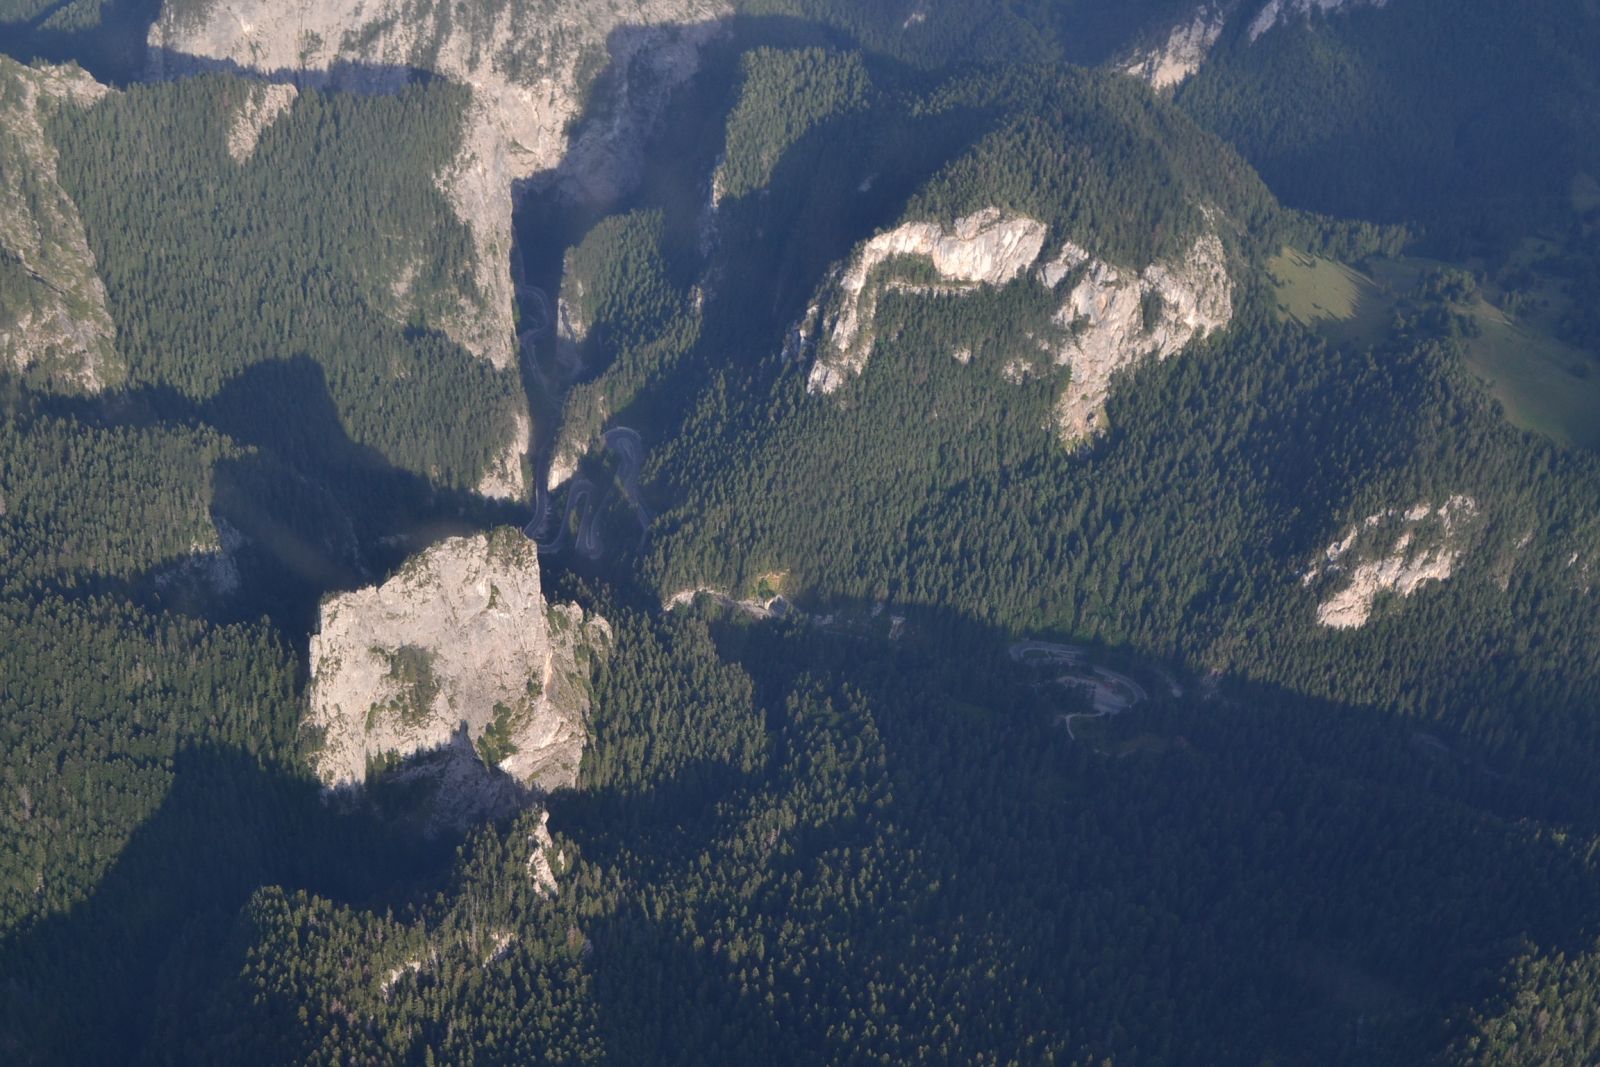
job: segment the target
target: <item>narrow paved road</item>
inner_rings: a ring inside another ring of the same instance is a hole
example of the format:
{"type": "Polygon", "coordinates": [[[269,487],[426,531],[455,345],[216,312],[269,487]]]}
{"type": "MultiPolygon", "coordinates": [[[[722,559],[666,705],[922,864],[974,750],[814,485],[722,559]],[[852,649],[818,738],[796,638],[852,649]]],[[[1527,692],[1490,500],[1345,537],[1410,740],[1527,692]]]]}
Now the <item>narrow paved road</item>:
{"type": "MultiPolygon", "coordinates": [[[[548,536],[551,513],[549,494],[542,485],[536,490],[532,515],[523,528],[524,534],[536,542],[541,552],[553,555],[563,551],[572,532],[573,516],[578,516],[574,543],[575,551],[588,559],[598,559],[604,551],[598,527],[599,521],[614,498],[615,490],[610,489],[596,501],[596,487],[586,479],[576,478],[569,483],[563,513],[553,538],[548,536]]],[[[629,427],[616,427],[603,433],[601,439],[605,447],[617,455],[619,462],[617,481],[641,529],[641,546],[648,531],[652,517],[637,489],[644,453],[640,435],[629,427]]]]}
{"type": "Polygon", "coordinates": [[[1089,651],[1080,646],[1030,640],[1015,643],[1008,648],[1009,656],[1018,663],[1053,664],[1073,669],[1053,679],[1054,684],[1079,688],[1089,692],[1094,711],[1064,714],[1058,718],[1066,727],[1069,737],[1075,740],[1073,722],[1082,719],[1095,719],[1118,715],[1149,699],[1148,691],[1138,682],[1122,673],[1088,663],[1089,651]],[[1090,673],[1082,672],[1087,666],[1090,673]]]}

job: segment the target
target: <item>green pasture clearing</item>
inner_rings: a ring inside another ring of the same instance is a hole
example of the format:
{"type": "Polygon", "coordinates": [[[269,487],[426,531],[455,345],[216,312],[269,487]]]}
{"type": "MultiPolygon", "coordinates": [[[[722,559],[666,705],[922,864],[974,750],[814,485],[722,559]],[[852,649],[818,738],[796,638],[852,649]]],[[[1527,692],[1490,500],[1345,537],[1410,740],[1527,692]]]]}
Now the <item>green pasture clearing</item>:
{"type": "Polygon", "coordinates": [[[1380,293],[1370,278],[1342,263],[1289,247],[1285,248],[1267,264],[1275,286],[1278,314],[1282,318],[1325,333],[1335,340],[1371,339],[1379,335],[1387,320],[1380,293]]]}
{"type": "MultiPolygon", "coordinates": [[[[1540,286],[1534,310],[1513,318],[1496,305],[1502,295],[1493,284],[1485,284],[1482,295],[1455,310],[1473,318],[1481,333],[1464,343],[1464,365],[1502,405],[1507,418],[1518,427],[1541,434],[1561,444],[1600,450],[1600,357],[1562,342],[1551,332],[1563,298],[1554,283],[1540,286]]],[[[1397,300],[1416,287],[1427,271],[1460,265],[1419,257],[1382,258],[1365,264],[1366,271],[1287,247],[1267,263],[1275,287],[1278,315],[1316,330],[1335,343],[1380,341],[1389,327],[1397,300]]]]}

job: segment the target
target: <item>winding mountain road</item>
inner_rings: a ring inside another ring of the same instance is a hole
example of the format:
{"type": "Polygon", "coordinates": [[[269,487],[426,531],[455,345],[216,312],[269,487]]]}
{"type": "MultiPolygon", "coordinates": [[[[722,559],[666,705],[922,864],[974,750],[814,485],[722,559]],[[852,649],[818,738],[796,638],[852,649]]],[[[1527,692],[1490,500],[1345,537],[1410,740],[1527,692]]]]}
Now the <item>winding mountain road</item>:
{"type": "MultiPolygon", "coordinates": [[[[615,491],[610,489],[596,501],[596,485],[580,477],[569,484],[564,508],[554,538],[547,538],[551,515],[550,495],[542,485],[536,490],[532,515],[523,528],[524,534],[536,543],[541,553],[555,555],[563,550],[571,533],[574,513],[578,516],[577,532],[572,542],[576,551],[587,559],[597,559],[603,554],[603,545],[598,528],[599,520],[614,497],[615,491]]],[[[639,492],[638,481],[643,462],[644,451],[640,434],[628,427],[615,427],[601,434],[603,445],[620,459],[617,479],[623,494],[641,529],[641,545],[647,535],[652,517],[639,492]]]]}
{"type": "Polygon", "coordinates": [[[1022,641],[1011,645],[1008,651],[1011,658],[1018,663],[1039,663],[1054,664],[1073,669],[1053,679],[1054,684],[1079,688],[1089,691],[1094,711],[1076,712],[1059,716],[1074,741],[1073,722],[1080,719],[1096,719],[1117,715],[1150,698],[1148,692],[1140,683],[1121,673],[1088,663],[1088,650],[1083,647],[1039,641],[1022,641]],[[1081,672],[1086,665],[1090,674],[1081,672]]]}

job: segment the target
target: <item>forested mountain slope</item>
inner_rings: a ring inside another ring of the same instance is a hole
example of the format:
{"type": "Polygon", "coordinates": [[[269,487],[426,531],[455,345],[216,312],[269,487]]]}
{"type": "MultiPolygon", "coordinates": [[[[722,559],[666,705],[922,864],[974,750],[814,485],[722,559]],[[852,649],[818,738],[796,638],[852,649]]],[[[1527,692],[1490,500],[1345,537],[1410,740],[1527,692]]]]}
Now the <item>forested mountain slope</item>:
{"type": "Polygon", "coordinates": [[[1112,1064],[1573,1063],[1592,1055],[1600,742],[1600,462],[1583,431],[1600,354],[1593,4],[1142,0],[1136,3],[775,0],[375,5],[0,0],[1,170],[0,393],[0,837],[0,1053],[13,1063],[946,1062],[1112,1064]]]}

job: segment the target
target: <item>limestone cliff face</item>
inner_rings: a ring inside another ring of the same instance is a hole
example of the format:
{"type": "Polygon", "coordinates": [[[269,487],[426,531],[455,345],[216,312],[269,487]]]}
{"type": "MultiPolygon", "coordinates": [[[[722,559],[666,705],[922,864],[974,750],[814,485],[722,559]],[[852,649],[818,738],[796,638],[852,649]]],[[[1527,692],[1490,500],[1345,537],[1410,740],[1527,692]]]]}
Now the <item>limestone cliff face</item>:
{"type": "Polygon", "coordinates": [[[1322,626],[1339,629],[1354,629],[1365,625],[1380,593],[1409,597],[1425,584],[1450,579],[1477,526],[1478,506],[1471,497],[1455,496],[1438,506],[1422,503],[1404,511],[1392,509],[1370,515],[1347,531],[1344,537],[1329,546],[1302,577],[1302,584],[1322,593],[1316,616],[1322,626]]]}
{"type": "Polygon", "coordinates": [[[1277,25],[1288,22],[1292,18],[1306,18],[1315,12],[1328,13],[1359,6],[1384,7],[1389,0],[1269,0],[1249,25],[1249,40],[1254,41],[1277,25]]]}
{"type": "Polygon", "coordinates": [[[1057,364],[1071,367],[1070,381],[1057,401],[1057,426],[1063,442],[1070,445],[1105,429],[1105,404],[1115,373],[1146,359],[1167,359],[1194,339],[1226,326],[1232,317],[1232,286],[1221,241],[1210,233],[1197,238],[1186,257],[1151,264],[1138,272],[1112,266],[1071,242],[1037,273],[1041,283],[1053,289],[1075,277],[1055,318],[1071,338],[1052,353],[1057,364]]]}
{"type": "MultiPolygon", "coordinates": [[[[440,74],[471,89],[460,152],[437,177],[439,187],[474,237],[476,289],[438,323],[453,340],[501,370],[517,367],[513,309],[515,294],[511,270],[513,191],[535,180],[574,200],[604,202],[628,190],[638,177],[643,138],[674,90],[697,71],[700,50],[731,10],[727,0],[516,0],[492,6],[425,0],[217,0],[190,11],[165,7],[149,32],[149,77],[162,78],[219,68],[255,72],[274,82],[382,93],[400,90],[417,70],[440,74]],[[573,127],[588,101],[595,118],[573,127]]],[[[493,495],[523,497],[528,490],[520,455],[514,463],[503,457],[484,476],[483,490],[493,495]]],[[[262,106],[241,112],[229,137],[245,151],[275,112],[262,106]]],[[[527,447],[520,423],[507,447],[527,447]]]]}
{"type": "Polygon", "coordinates": [[[76,67],[25,67],[0,55],[0,201],[0,362],[18,370],[37,369],[62,386],[92,391],[120,382],[125,372],[115,350],[115,328],[107,308],[106,294],[77,209],[58,181],[58,155],[45,130],[45,118],[57,107],[88,107],[109,91],[76,67]]]}
{"type": "Polygon", "coordinates": [[[1316,14],[1329,14],[1361,7],[1385,7],[1389,0],[1241,0],[1205,0],[1195,7],[1191,15],[1181,18],[1162,34],[1146,39],[1145,43],[1122,54],[1111,66],[1146,81],[1157,91],[1171,91],[1198,71],[1229,25],[1245,23],[1245,37],[1251,44],[1275,27],[1316,14]]]}
{"type": "MultiPolygon", "coordinates": [[[[1213,234],[1202,234],[1184,256],[1151,264],[1139,271],[1114,266],[1068,241],[1058,255],[1033,270],[1032,282],[1062,294],[1054,324],[1063,340],[1038,339],[1045,355],[1070,374],[1056,406],[1058,432],[1069,446],[1104,429],[1104,404],[1116,372],[1146,359],[1164,359],[1232,320],[1233,289],[1223,243],[1213,234]]],[[[832,394],[863,371],[875,343],[874,316],[882,293],[962,294],[1015,281],[1039,260],[1047,233],[1044,223],[989,208],[945,225],[924,222],[908,223],[863,243],[845,266],[838,269],[785,342],[785,354],[793,359],[816,353],[807,382],[812,394],[832,394]],[[893,262],[907,260],[932,268],[937,281],[915,281],[893,276],[893,262]]],[[[1019,359],[1001,370],[1007,380],[1022,381],[1032,372],[1019,359]]],[[[970,362],[971,351],[957,351],[958,362],[970,362]]]]}
{"type": "Polygon", "coordinates": [[[536,547],[516,530],[500,529],[488,534],[447,540],[422,553],[382,585],[328,598],[321,609],[320,632],[312,637],[309,726],[322,738],[313,762],[322,781],[333,787],[364,783],[371,761],[434,761],[440,794],[475,793],[457,804],[500,810],[536,794],[574,784],[586,737],[589,661],[610,639],[606,622],[571,605],[549,605],[541,595],[536,547]],[[498,768],[505,775],[487,775],[484,768],[498,768]]]}
{"type": "MultiPolygon", "coordinates": [[[[558,168],[568,150],[568,130],[594,74],[607,64],[622,72],[616,92],[625,98],[632,83],[647,84],[653,102],[696,70],[699,45],[716,29],[709,21],[727,12],[717,0],[595,0],[564,5],[523,0],[487,9],[435,0],[217,0],[194,13],[166,7],[149,32],[150,76],[159,79],[217,67],[258,72],[273,80],[387,93],[403,88],[414,69],[436,73],[466,85],[473,92],[459,156],[438,180],[475,238],[482,308],[466,308],[447,328],[455,340],[502,369],[515,360],[510,269],[512,183],[558,168]]],[[[639,108],[617,107],[612,128],[596,128],[571,148],[583,165],[562,168],[575,185],[625,183],[639,108]]]]}
{"type": "MultiPolygon", "coordinates": [[[[1007,284],[1037,260],[1047,234],[1044,223],[1025,217],[1005,215],[990,207],[957,220],[949,226],[931,222],[909,222],[863,243],[832,285],[826,314],[821,321],[821,344],[807,384],[812,393],[830,394],[863,370],[874,341],[871,328],[879,295],[888,290],[958,292],[1007,284]],[[933,286],[874,276],[880,267],[900,257],[923,260],[941,280],[933,286]]],[[[800,326],[801,337],[808,337],[816,330],[816,321],[800,326]]]]}
{"type": "Polygon", "coordinates": [[[496,499],[519,500],[525,496],[528,482],[524,463],[531,444],[531,421],[527,415],[519,411],[514,414],[514,427],[511,439],[500,454],[496,456],[476,487],[480,495],[496,499]]]}
{"type": "Polygon", "coordinates": [[[1191,20],[1175,25],[1165,39],[1153,47],[1138,51],[1124,59],[1120,65],[1124,71],[1147,82],[1158,91],[1173,89],[1197,71],[1221,35],[1226,19],[1226,13],[1221,6],[1206,4],[1197,8],[1191,20]]]}

